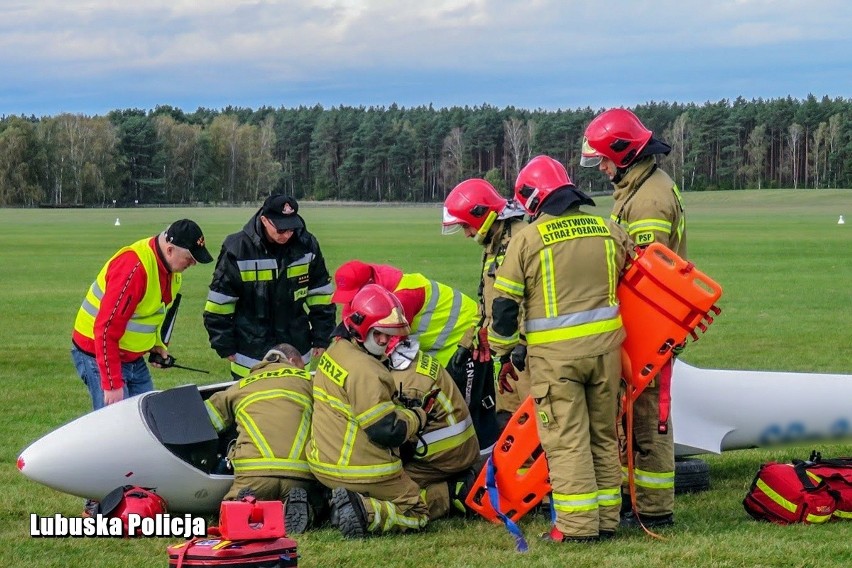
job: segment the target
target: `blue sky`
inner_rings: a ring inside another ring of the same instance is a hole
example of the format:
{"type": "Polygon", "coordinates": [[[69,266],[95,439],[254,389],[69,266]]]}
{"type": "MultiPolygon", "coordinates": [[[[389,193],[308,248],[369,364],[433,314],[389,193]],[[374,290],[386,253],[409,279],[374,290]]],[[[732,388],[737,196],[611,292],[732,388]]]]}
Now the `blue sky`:
{"type": "Polygon", "coordinates": [[[585,0],[147,0],[141,3],[112,0],[0,0],[0,114],[53,115],[65,112],[93,115],[124,108],[152,109],[163,103],[184,109],[307,105],[340,106],[494,105],[536,109],[630,106],[651,101],[703,102],[723,99],[827,96],[852,98],[852,7],[844,0],[585,0]]]}

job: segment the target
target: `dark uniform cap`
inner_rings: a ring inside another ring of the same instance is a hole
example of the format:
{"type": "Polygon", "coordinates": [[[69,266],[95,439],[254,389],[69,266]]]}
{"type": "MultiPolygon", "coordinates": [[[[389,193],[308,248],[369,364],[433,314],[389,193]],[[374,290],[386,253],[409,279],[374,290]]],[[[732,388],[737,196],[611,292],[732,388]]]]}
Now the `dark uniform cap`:
{"type": "Polygon", "coordinates": [[[294,230],[304,228],[304,223],[302,219],[298,214],[298,203],[294,197],[280,194],[268,197],[265,201],[261,209],[261,215],[267,217],[279,231],[290,230],[294,230]]]}
{"type": "Polygon", "coordinates": [[[172,223],[166,231],[165,235],[167,242],[182,248],[189,250],[196,262],[204,264],[212,262],[213,258],[205,246],[205,239],[201,229],[198,224],[189,219],[182,219],[172,223]]]}

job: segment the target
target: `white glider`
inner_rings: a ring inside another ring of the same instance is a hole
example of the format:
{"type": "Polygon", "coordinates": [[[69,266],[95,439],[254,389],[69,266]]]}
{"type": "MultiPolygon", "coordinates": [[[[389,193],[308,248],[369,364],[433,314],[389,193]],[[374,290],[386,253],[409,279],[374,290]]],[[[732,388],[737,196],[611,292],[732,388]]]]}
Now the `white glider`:
{"type": "Polygon", "coordinates": [[[696,368],[676,359],[672,382],[672,417],[677,455],[709,453],[815,440],[838,439],[852,435],[852,375],[734,370],[712,370],[696,368]]]}
{"type": "MultiPolygon", "coordinates": [[[[118,486],[135,485],[155,489],[166,501],[171,512],[202,513],[216,512],[233,479],[222,467],[228,444],[234,435],[217,436],[208,419],[202,400],[232,383],[199,387],[189,386],[143,394],[83,416],[51,432],[30,445],[20,455],[17,466],[25,476],[59,491],[98,500],[118,486]]],[[[682,456],[805,441],[843,438],[852,434],[852,375],[700,369],[677,360],[674,367],[672,383],[672,414],[677,455],[682,456]]]]}

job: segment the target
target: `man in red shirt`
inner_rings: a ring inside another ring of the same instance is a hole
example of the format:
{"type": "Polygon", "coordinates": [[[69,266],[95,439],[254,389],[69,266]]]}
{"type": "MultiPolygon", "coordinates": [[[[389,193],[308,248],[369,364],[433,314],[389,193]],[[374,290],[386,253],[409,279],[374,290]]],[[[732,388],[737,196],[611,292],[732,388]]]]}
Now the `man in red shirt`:
{"type": "Polygon", "coordinates": [[[173,223],[159,235],[140,240],[119,250],[103,267],[89,288],[77,315],[72,336],[71,354],[79,376],[88,387],[95,410],[128,397],[153,390],[153,382],[144,358],[145,353],[154,352],[165,358],[169,355],[161,330],[168,310],[179,292],[183,271],[197,263],[208,263],[212,261],[200,227],[188,218],[173,223]]]}

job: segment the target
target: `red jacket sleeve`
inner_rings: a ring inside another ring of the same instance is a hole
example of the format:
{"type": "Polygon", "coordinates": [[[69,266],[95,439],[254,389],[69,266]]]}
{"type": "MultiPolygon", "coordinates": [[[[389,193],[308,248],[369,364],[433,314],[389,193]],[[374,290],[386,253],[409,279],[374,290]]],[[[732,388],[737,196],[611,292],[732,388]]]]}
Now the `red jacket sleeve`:
{"type": "Polygon", "coordinates": [[[144,296],[147,286],[147,274],[136,252],[128,251],[114,258],[107,269],[105,289],[100,308],[94,324],[94,353],[100,373],[103,390],[113,390],[125,386],[122,375],[119,342],[126,330],[127,325],[137,306],[144,296]]]}

